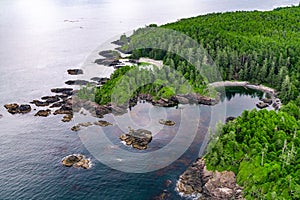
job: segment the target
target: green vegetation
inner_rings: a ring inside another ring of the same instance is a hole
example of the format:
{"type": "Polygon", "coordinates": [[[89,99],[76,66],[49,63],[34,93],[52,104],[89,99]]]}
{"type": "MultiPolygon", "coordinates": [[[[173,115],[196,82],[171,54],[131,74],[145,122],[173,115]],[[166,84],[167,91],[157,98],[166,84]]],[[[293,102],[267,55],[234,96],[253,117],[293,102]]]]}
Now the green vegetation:
{"type": "MultiPolygon", "coordinates": [[[[266,85],[276,89],[280,92],[280,97],[284,103],[294,100],[296,100],[300,106],[300,99],[299,95],[300,89],[300,23],[299,19],[300,11],[300,7],[281,8],[278,8],[272,11],[264,12],[256,11],[248,12],[242,11],[226,13],[217,13],[185,19],[172,23],[161,26],[161,27],[178,31],[189,36],[201,44],[206,49],[218,68],[224,80],[245,80],[253,83],[266,85]]],[[[165,64],[172,66],[177,70],[182,71],[184,76],[188,79],[198,82],[198,80],[193,77],[196,73],[192,66],[178,56],[159,49],[141,49],[132,51],[134,58],[145,56],[155,59],[163,59],[165,64]]],[[[166,40],[161,42],[162,49],[176,49],[176,41],[166,40]]],[[[139,29],[131,36],[132,42],[139,39],[142,31],[139,29]]],[[[192,52],[189,56],[194,56],[198,52],[192,52]]],[[[184,44],[184,40],[180,44],[184,44]]],[[[124,50],[127,50],[125,45],[124,50]]]]}
{"type": "MultiPolygon", "coordinates": [[[[78,96],[83,99],[95,100],[98,104],[104,105],[111,102],[121,105],[127,103],[130,98],[137,96],[138,93],[151,94],[154,99],[164,98],[168,98],[168,99],[177,94],[186,94],[192,92],[193,90],[188,81],[183,78],[180,74],[174,71],[170,68],[166,66],[159,68],[155,66],[143,63],[138,66],[126,66],[118,69],[111,75],[111,79],[107,81],[104,85],[99,88],[91,87],[84,87],[78,92],[78,96]]],[[[210,94],[204,88],[198,87],[197,90],[205,93],[210,94]]]]}
{"type": "Polygon", "coordinates": [[[262,83],[281,91],[280,96],[283,102],[287,102],[295,99],[299,96],[300,86],[300,20],[299,22],[300,6],[288,8],[280,8],[267,12],[261,12],[257,11],[251,12],[218,13],[181,20],[179,22],[168,24],[162,27],[173,29],[184,33],[196,40],[206,48],[210,55],[217,65],[224,79],[229,80],[246,80],[255,83],[262,83]]]}
{"type": "Polygon", "coordinates": [[[264,110],[258,111],[254,110],[250,111],[244,111],[242,115],[235,120],[230,122],[218,129],[214,139],[209,143],[208,152],[205,157],[209,169],[221,171],[230,170],[236,173],[238,184],[244,187],[244,196],[248,199],[300,199],[300,133],[299,108],[295,105],[291,103],[278,112],[264,110]],[[295,118],[292,113],[298,118],[295,118]]]}

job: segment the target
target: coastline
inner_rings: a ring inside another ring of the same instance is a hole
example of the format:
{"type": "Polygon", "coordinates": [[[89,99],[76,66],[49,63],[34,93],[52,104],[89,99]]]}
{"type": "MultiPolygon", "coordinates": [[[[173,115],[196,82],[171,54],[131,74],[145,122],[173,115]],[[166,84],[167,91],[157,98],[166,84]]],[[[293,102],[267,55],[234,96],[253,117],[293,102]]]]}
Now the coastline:
{"type": "Polygon", "coordinates": [[[261,91],[269,94],[275,97],[277,93],[275,89],[266,86],[259,84],[261,85],[252,84],[247,81],[224,81],[220,82],[214,82],[209,84],[209,86],[216,88],[219,87],[243,87],[247,88],[261,91]]]}

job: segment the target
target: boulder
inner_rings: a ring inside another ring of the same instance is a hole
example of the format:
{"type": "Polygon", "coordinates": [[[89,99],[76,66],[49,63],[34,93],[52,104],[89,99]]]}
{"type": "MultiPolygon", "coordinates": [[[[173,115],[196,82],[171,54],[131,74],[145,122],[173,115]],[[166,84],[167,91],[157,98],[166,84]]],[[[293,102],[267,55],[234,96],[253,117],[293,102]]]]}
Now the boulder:
{"type": "Polygon", "coordinates": [[[5,104],[4,107],[9,110],[10,109],[18,109],[19,107],[20,106],[16,103],[11,103],[13,104],[5,104]]]}
{"type": "Polygon", "coordinates": [[[49,106],[49,102],[45,102],[38,100],[34,100],[29,103],[34,104],[35,104],[35,105],[40,107],[49,106]]]}
{"type": "Polygon", "coordinates": [[[50,104],[50,103],[54,103],[59,101],[61,99],[57,96],[45,96],[41,97],[42,100],[46,100],[46,102],[50,104]]]}
{"type": "Polygon", "coordinates": [[[179,103],[182,104],[188,104],[189,103],[189,99],[183,96],[177,95],[176,97],[179,103]]]}
{"type": "Polygon", "coordinates": [[[262,102],[257,103],[256,106],[261,109],[265,108],[269,106],[269,104],[265,103],[261,101],[262,102]]]}
{"type": "Polygon", "coordinates": [[[156,106],[167,107],[172,107],[177,105],[179,103],[170,99],[162,98],[158,99],[160,100],[152,100],[152,104],[156,106]]]}
{"type": "Polygon", "coordinates": [[[49,107],[51,108],[54,108],[61,107],[63,103],[64,102],[57,102],[53,104],[49,107]]]}
{"type": "Polygon", "coordinates": [[[76,75],[83,74],[83,70],[81,69],[68,69],[67,71],[69,75],[76,75]]]}
{"type": "Polygon", "coordinates": [[[168,126],[173,126],[177,123],[176,122],[169,120],[160,119],[159,122],[160,124],[168,126]]]}
{"type": "Polygon", "coordinates": [[[95,83],[84,80],[68,80],[70,81],[66,81],[65,84],[70,85],[84,85],[93,84],[95,83]]]}
{"type": "Polygon", "coordinates": [[[109,79],[110,81],[110,78],[102,77],[104,78],[94,77],[92,78],[91,79],[91,80],[97,82],[102,85],[104,85],[109,79]]]}
{"type": "Polygon", "coordinates": [[[40,110],[33,116],[39,116],[46,117],[50,115],[51,114],[51,110],[49,109],[45,110],[40,110]]]}
{"type": "Polygon", "coordinates": [[[119,138],[127,144],[125,145],[132,145],[132,147],[137,149],[142,150],[147,149],[147,145],[151,142],[152,138],[152,134],[150,131],[143,129],[136,129],[138,130],[131,129],[129,126],[129,133],[125,134],[122,134],[119,138]]]}
{"type": "Polygon", "coordinates": [[[225,122],[227,123],[236,119],[235,117],[230,116],[226,118],[225,122]]]}
{"type": "Polygon", "coordinates": [[[76,125],[72,127],[71,130],[76,132],[80,130],[80,126],[78,125],[76,125]]]}
{"type": "Polygon", "coordinates": [[[273,100],[269,98],[265,98],[261,99],[261,101],[267,104],[271,105],[273,102],[273,100]]]}
{"type": "Polygon", "coordinates": [[[60,109],[54,111],[56,112],[52,113],[55,115],[59,114],[72,115],[73,113],[72,106],[68,105],[62,105],[60,109]]]}
{"type": "Polygon", "coordinates": [[[70,122],[72,120],[73,116],[74,115],[68,114],[64,116],[63,117],[62,121],[65,122],[70,122]]]}
{"type": "Polygon", "coordinates": [[[103,120],[98,120],[100,121],[94,122],[94,125],[105,127],[107,126],[111,126],[112,124],[108,122],[103,120]]]}
{"type": "Polygon", "coordinates": [[[171,195],[171,193],[165,190],[158,196],[156,196],[152,199],[155,200],[169,200],[171,195]]]}
{"type": "Polygon", "coordinates": [[[121,56],[121,55],[118,51],[110,50],[106,50],[99,52],[99,56],[100,55],[106,58],[120,58],[121,56]]]}
{"type": "Polygon", "coordinates": [[[31,106],[27,104],[21,104],[19,107],[19,112],[25,114],[23,113],[27,113],[31,111],[31,106]]]}
{"type": "Polygon", "coordinates": [[[55,88],[51,89],[51,92],[56,93],[60,93],[68,95],[68,96],[73,95],[73,89],[71,88],[55,88]]]}

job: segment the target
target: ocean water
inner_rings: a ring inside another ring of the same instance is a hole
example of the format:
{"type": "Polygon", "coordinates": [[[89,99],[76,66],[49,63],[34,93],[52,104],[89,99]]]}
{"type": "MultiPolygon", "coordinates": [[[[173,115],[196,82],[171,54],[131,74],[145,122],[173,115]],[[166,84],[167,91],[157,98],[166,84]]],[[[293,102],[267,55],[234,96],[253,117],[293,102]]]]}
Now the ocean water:
{"type": "MultiPolygon", "coordinates": [[[[130,0],[126,1],[116,0],[80,0],[70,1],[46,0],[42,1],[26,0],[1,0],[0,6],[0,112],[3,116],[0,120],[0,199],[118,199],[151,199],[165,190],[171,193],[170,199],[182,199],[174,190],[176,182],[179,176],[186,168],[197,157],[211,121],[211,113],[218,115],[218,111],[213,113],[211,109],[220,110],[227,116],[237,116],[245,109],[253,109],[261,94],[251,94],[245,95],[228,93],[221,103],[214,107],[200,106],[201,117],[195,138],[186,152],[178,159],[170,165],[164,168],[153,172],[136,174],[122,172],[107,166],[98,161],[90,152],[80,136],[70,130],[76,121],[66,123],[61,122],[61,116],[50,116],[46,118],[33,117],[34,112],[24,115],[11,115],[5,111],[3,105],[7,103],[27,103],[33,99],[37,99],[44,95],[50,95],[50,89],[56,87],[64,87],[64,81],[74,78],[66,74],[66,69],[80,67],[87,57],[100,45],[104,43],[112,37],[151,23],[161,24],[174,21],[178,19],[213,12],[240,10],[270,10],[274,7],[295,4],[299,1],[258,1],[208,0],[150,1],[130,0]],[[81,153],[91,158],[93,165],[91,169],[87,170],[61,167],[61,159],[65,156],[73,153],[81,153]],[[172,180],[171,186],[166,187],[165,180],[172,180]]],[[[155,109],[149,105],[140,104],[128,114],[142,124],[147,124],[149,110],[155,114],[155,109]]],[[[154,151],[169,143],[174,136],[172,131],[164,130],[150,143],[148,151],[154,151]]],[[[115,126],[106,130],[113,133],[109,137],[115,145],[128,150],[120,144],[117,138],[119,131],[115,126]]]]}

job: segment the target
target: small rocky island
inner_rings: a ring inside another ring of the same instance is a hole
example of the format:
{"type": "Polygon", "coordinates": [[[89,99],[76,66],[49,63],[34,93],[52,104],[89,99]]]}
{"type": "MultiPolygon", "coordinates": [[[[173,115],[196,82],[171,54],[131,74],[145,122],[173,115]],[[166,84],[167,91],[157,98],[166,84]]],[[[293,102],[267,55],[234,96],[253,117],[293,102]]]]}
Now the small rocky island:
{"type": "Polygon", "coordinates": [[[197,200],[211,199],[214,200],[244,199],[242,196],[242,188],[236,184],[236,178],[234,173],[230,171],[219,172],[217,171],[215,172],[207,170],[204,158],[200,158],[195,162],[180,176],[179,180],[176,185],[176,189],[182,196],[189,197],[196,197],[197,200]]]}
{"type": "Polygon", "coordinates": [[[62,159],[62,164],[67,167],[72,167],[78,168],[89,169],[91,167],[91,163],[90,159],[87,159],[84,155],[80,154],[74,154],[67,156],[62,159]]]}
{"type": "Polygon", "coordinates": [[[129,133],[123,134],[120,136],[120,140],[124,141],[126,144],[127,145],[132,146],[132,147],[140,150],[144,150],[147,149],[148,146],[147,146],[152,140],[152,134],[150,131],[143,129],[136,129],[138,130],[131,129],[129,126],[129,133]]]}

